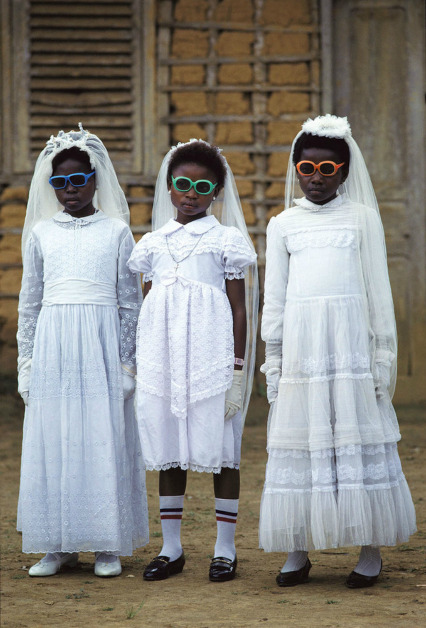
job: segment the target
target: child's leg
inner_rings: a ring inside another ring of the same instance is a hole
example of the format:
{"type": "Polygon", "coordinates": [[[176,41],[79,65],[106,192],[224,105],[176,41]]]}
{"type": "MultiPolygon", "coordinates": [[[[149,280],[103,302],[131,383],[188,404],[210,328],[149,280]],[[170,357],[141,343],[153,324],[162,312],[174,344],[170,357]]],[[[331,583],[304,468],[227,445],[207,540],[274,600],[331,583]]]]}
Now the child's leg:
{"type": "Polygon", "coordinates": [[[217,526],[217,538],[214,553],[214,557],[223,557],[234,561],[236,555],[235,542],[235,534],[239,500],[240,480],[240,474],[238,469],[223,468],[220,474],[214,474],[214,484],[215,502],[217,526]]]}
{"type": "Polygon", "coordinates": [[[286,562],[282,568],[280,573],[286,573],[298,570],[305,566],[307,559],[308,555],[308,551],[292,551],[294,552],[289,552],[287,558],[286,562]]]}
{"type": "Polygon", "coordinates": [[[187,472],[179,468],[173,468],[166,471],[161,471],[159,478],[160,511],[163,539],[163,546],[160,552],[160,555],[169,557],[170,561],[174,561],[182,555],[182,548],[180,536],[184,497],[186,486],[187,472]]]}
{"type": "Polygon", "coordinates": [[[381,566],[382,564],[381,559],[380,548],[375,546],[362,546],[361,549],[358,563],[354,570],[355,572],[364,576],[373,577],[378,576],[381,570],[381,566]]]}

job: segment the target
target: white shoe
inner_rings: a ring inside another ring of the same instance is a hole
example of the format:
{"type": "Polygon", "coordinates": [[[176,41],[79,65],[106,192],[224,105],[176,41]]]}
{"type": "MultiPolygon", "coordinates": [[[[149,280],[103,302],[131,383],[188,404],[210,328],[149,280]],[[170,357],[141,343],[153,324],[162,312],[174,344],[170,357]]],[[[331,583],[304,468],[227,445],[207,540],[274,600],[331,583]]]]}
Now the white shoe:
{"type": "Polygon", "coordinates": [[[96,553],[96,558],[94,572],[96,576],[103,577],[112,577],[120,575],[122,571],[121,563],[119,557],[106,553],[96,553]]]}
{"type": "Polygon", "coordinates": [[[55,575],[63,566],[74,567],[78,561],[78,553],[48,553],[38,562],[29,569],[29,576],[35,577],[41,577],[55,575]]]}

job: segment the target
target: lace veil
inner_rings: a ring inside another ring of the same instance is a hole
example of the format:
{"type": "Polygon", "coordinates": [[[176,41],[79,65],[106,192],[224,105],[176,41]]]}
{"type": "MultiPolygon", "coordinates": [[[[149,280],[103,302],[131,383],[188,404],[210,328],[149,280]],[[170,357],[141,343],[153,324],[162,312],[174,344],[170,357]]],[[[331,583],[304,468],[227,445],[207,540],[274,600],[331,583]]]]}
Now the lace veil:
{"type": "Polygon", "coordinates": [[[371,324],[371,332],[370,350],[373,368],[373,376],[378,379],[384,379],[391,398],[395,388],[397,369],[397,335],[392,296],[388,274],[385,238],[376,196],[362,153],[353,137],[347,118],[327,114],[306,120],[293,142],[286,177],[285,210],[292,206],[297,182],[296,169],[293,163],[293,155],[296,142],[303,133],[319,136],[344,139],[350,149],[350,163],[348,177],[338,190],[340,194],[346,194],[350,200],[359,205],[358,220],[361,233],[359,251],[361,271],[364,276],[367,317],[371,324]],[[384,378],[379,375],[384,372],[388,373],[384,378]],[[373,208],[374,212],[369,211],[368,208],[373,208]]]}
{"type": "MultiPolygon", "coordinates": [[[[251,394],[255,364],[256,339],[258,315],[258,302],[259,294],[258,285],[257,264],[246,267],[245,274],[246,308],[247,316],[247,335],[244,372],[244,378],[242,392],[243,402],[242,411],[245,418],[251,394]]],[[[238,228],[243,235],[251,249],[255,251],[254,246],[246,226],[237,188],[233,174],[224,156],[222,155],[226,165],[226,175],[224,187],[206,213],[214,215],[221,224],[238,228]]],[[[184,143],[180,143],[171,148],[164,158],[157,178],[152,215],[152,231],[159,229],[172,218],[176,217],[177,212],[171,201],[167,185],[167,173],[169,163],[172,153],[184,143]]],[[[190,139],[190,142],[203,140],[190,139]]]]}
{"type": "Polygon", "coordinates": [[[129,224],[129,208],[123,191],[120,186],[112,163],[105,146],[97,136],[83,129],[79,122],[79,131],[59,132],[57,136],[51,136],[37,160],[30,188],[26,215],[22,237],[22,255],[24,255],[26,242],[31,231],[38,222],[51,218],[57,212],[63,208],[57,200],[54,190],[48,181],[52,173],[52,160],[57,154],[66,149],[76,147],[85,152],[89,155],[91,164],[96,173],[96,191],[92,204],[109,216],[119,218],[129,224]]]}

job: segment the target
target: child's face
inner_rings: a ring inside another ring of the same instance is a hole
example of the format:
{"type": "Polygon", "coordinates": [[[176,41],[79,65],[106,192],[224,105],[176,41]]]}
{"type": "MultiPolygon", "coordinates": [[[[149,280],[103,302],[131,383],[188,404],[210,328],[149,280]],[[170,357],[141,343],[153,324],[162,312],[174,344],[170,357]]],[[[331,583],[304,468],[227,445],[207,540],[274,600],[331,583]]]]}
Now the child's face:
{"type": "MultiPolygon", "coordinates": [[[[60,204],[64,207],[64,211],[78,217],[88,216],[94,212],[92,201],[96,189],[95,176],[90,177],[85,185],[81,187],[75,187],[68,181],[66,187],[55,191],[56,196],[60,204]]],[[[75,173],[82,173],[89,174],[92,170],[84,163],[76,159],[70,158],[59,164],[51,176],[68,175],[75,173]]]]}
{"type": "MultiPolygon", "coordinates": [[[[297,171],[297,176],[300,187],[306,198],[310,201],[317,204],[322,205],[327,203],[335,198],[339,186],[343,183],[347,176],[343,170],[344,167],[338,169],[334,175],[330,176],[323,176],[317,168],[312,176],[306,176],[300,175],[297,171]]],[[[337,164],[341,163],[338,154],[329,149],[310,147],[312,148],[306,148],[301,151],[300,161],[306,160],[311,161],[317,164],[323,161],[332,161],[337,164]]]]}
{"type": "MultiPolygon", "coordinates": [[[[198,194],[193,186],[187,192],[182,192],[176,189],[171,182],[169,186],[172,203],[177,210],[177,221],[184,224],[206,216],[206,212],[212,201],[215,194],[216,189],[207,194],[198,194]]],[[[209,168],[193,163],[186,163],[178,166],[173,170],[172,174],[175,179],[178,177],[185,177],[190,179],[194,182],[200,180],[207,180],[212,183],[216,183],[216,178],[213,172],[209,168]]]]}

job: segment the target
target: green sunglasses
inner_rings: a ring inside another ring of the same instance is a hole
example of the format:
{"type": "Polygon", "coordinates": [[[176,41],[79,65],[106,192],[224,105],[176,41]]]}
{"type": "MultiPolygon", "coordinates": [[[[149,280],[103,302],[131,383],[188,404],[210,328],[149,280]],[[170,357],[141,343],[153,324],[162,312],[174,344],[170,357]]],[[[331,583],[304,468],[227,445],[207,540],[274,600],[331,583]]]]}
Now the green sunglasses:
{"type": "Polygon", "coordinates": [[[182,176],[174,178],[173,175],[171,177],[173,185],[176,190],[180,192],[187,192],[193,187],[197,194],[203,195],[207,195],[211,193],[217,185],[217,183],[213,183],[207,180],[198,180],[194,182],[190,179],[182,176]]]}

